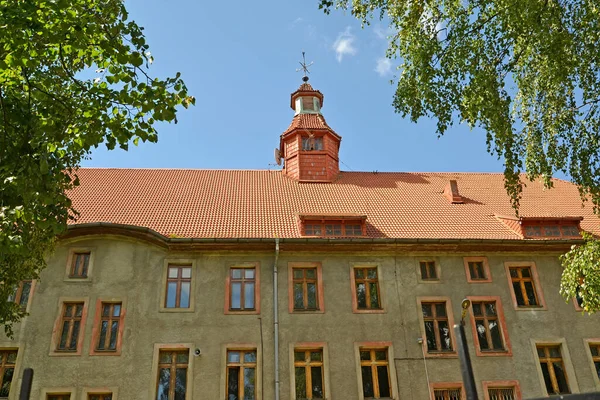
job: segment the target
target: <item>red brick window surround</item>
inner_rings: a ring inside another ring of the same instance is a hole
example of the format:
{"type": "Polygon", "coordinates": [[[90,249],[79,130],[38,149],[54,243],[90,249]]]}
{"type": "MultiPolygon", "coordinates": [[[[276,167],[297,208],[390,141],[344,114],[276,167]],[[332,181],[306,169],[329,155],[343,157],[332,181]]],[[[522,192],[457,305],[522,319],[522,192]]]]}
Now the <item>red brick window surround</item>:
{"type": "Polygon", "coordinates": [[[468,296],[467,298],[471,301],[470,316],[473,335],[477,356],[511,356],[512,352],[501,301],[500,296],[468,296]]]}
{"type": "Polygon", "coordinates": [[[225,314],[260,314],[260,269],[258,263],[243,263],[245,264],[234,265],[229,268],[226,280],[225,301],[225,314]]]}
{"type": "Polygon", "coordinates": [[[387,348],[360,348],[359,350],[363,395],[365,399],[392,398],[392,387],[389,364],[390,362],[387,348]]]}
{"type": "Polygon", "coordinates": [[[257,389],[257,353],[255,349],[253,350],[245,349],[247,350],[228,350],[226,364],[226,378],[227,382],[226,387],[226,393],[227,399],[256,399],[257,389]]]}
{"type": "Polygon", "coordinates": [[[190,302],[192,278],[192,265],[169,265],[167,275],[166,292],[164,308],[190,308],[190,302]]]}
{"type": "Polygon", "coordinates": [[[0,350],[0,377],[1,381],[0,392],[0,398],[3,399],[8,398],[10,393],[11,383],[13,379],[18,351],[16,350],[0,350]]]}
{"type": "Polygon", "coordinates": [[[290,262],[288,265],[289,306],[289,312],[316,312],[320,313],[324,312],[323,295],[322,269],[320,263],[312,262],[290,262]]]}
{"type": "Polygon", "coordinates": [[[379,282],[379,270],[377,266],[373,266],[355,265],[351,270],[352,299],[353,311],[359,313],[372,313],[383,312],[383,306],[381,292],[379,282]]]}
{"type": "Polygon", "coordinates": [[[536,346],[539,362],[547,392],[549,395],[558,394],[569,394],[570,392],[569,385],[561,350],[561,344],[551,345],[545,345],[539,344],[536,346]]]}
{"type": "Polygon", "coordinates": [[[84,302],[69,302],[63,304],[62,313],[60,320],[60,333],[58,337],[58,342],[56,348],[56,352],[77,352],[82,338],[81,338],[84,326],[83,327],[84,318],[83,314],[84,306],[84,302]]]}
{"type": "Polygon", "coordinates": [[[122,301],[109,299],[98,299],[96,305],[94,327],[92,333],[92,347],[90,350],[90,355],[120,355],[121,351],[125,312],[122,301]]]}
{"type": "Polygon", "coordinates": [[[183,350],[166,350],[159,350],[157,389],[157,399],[172,400],[187,398],[187,394],[189,354],[189,349],[183,350]]]}
{"type": "Polygon", "coordinates": [[[488,261],[486,257],[463,257],[467,279],[467,282],[472,283],[485,283],[492,282],[492,279],[489,266],[488,261]]]}
{"type": "Polygon", "coordinates": [[[539,309],[546,309],[546,305],[539,279],[535,263],[531,262],[505,262],[505,267],[513,305],[516,310],[539,309]]]}
{"type": "Polygon", "coordinates": [[[426,357],[448,357],[453,358],[457,356],[455,349],[456,348],[454,336],[452,333],[452,328],[454,321],[450,299],[442,296],[432,296],[430,297],[418,297],[417,302],[419,317],[421,324],[421,331],[425,353],[426,357]]]}
{"type": "Polygon", "coordinates": [[[461,382],[437,382],[430,384],[430,390],[431,400],[462,400],[466,399],[465,391],[461,382]]]}
{"type": "Polygon", "coordinates": [[[482,384],[483,384],[484,400],[522,400],[520,389],[519,382],[515,380],[507,380],[505,381],[483,381],[482,384]]]}
{"type": "Polygon", "coordinates": [[[91,251],[87,251],[85,252],[74,252],[72,256],[71,265],[69,274],[69,278],[88,278],[88,273],[91,251]]]}

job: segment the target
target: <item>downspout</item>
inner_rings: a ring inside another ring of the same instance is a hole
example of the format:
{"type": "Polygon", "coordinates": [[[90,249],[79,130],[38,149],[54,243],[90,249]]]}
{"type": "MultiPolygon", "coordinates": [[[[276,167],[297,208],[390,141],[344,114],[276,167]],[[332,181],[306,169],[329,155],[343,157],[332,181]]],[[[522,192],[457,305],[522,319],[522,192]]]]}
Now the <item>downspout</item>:
{"type": "Polygon", "coordinates": [[[275,258],[273,268],[273,301],[274,323],[274,362],[275,384],[275,400],[279,400],[279,351],[279,332],[278,309],[278,265],[279,249],[279,238],[275,238],[275,258]]]}

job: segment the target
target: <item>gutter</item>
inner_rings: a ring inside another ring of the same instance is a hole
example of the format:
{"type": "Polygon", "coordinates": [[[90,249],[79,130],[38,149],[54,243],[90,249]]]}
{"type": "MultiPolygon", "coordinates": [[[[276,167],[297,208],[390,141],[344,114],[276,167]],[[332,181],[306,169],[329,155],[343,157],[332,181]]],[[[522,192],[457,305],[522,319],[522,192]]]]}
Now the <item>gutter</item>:
{"type": "Polygon", "coordinates": [[[273,267],[273,302],[274,324],[274,357],[275,389],[275,400],[279,400],[279,384],[280,386],[279,377],[279,331],[278,308],[278,270],[279,246],[279,238],[275,238],[275,257],[273,267]]]}

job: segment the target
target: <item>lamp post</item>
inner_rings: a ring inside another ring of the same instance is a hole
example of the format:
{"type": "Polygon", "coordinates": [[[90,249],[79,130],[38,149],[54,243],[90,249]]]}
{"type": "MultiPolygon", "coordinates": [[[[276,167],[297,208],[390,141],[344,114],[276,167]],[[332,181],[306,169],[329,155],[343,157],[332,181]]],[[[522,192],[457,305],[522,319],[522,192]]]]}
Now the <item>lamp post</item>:
{"type": "Polygon", "coordinates": [[[461,373],[466,393],[467,400],[478,400],[472,366],[467,345],[466,337],[464,328],[467,311],[471,304],[470,300],[464,299],[461,303],[462,310],[461,315],[461,320],[460,324],[455,324],[453,328],[456,336],[458,339],[458,353],[461,366],[461,373]]]}

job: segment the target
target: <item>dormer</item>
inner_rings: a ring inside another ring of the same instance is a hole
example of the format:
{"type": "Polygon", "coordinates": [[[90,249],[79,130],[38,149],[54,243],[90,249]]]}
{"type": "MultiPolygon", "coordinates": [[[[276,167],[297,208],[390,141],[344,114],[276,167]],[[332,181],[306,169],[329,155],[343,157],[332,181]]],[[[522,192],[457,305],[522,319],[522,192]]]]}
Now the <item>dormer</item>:
{"type": "Polygon", "coordinates": [[[290,105],[295,112],[292,122],[286,131],[281,135],[279,153],[284,163],[283,173],[291,178],[300,182],[320,182],[324,183],[333,182],[339,173],[339,149],[341,137],[328,126],[321,112],[323,101],[323,94],[315,89],[305,80],[296,91],[291,94],[290,105]]]}

